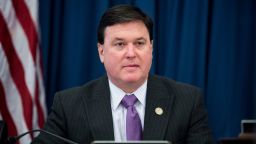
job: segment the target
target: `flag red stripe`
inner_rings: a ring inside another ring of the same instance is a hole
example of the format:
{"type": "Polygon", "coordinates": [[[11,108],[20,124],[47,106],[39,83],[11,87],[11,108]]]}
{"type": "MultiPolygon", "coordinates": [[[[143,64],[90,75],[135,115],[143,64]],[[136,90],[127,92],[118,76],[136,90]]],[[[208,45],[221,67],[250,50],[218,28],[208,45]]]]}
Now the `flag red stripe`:
{"type": "Polygon", "coordinates": [[[14,6],[15,13],[28,39],[30,52],[31,52],[34,62],[35,64],[36,62],[36,51],[38,44],[38,38],[36,29],[33,21],[29,11],[24,1],[25,0],[12,0],[13,8],[14,6]]]}
{"type": "Polygon", "coordinates": [[[43,103],[43,106],[40,102],[40,97],[39,99],[40,93],[45,93],[41,91],[43,91],[46,89],[40,89],[39,86],[39,78],[43,79],[41,80],[45,79],[43,77],[43,64],[41,56],[40,49],[39,50],[38,49],[39,53],[37,56],[39,57],[39,62],[37,64],[39,68],[39,72],[38,70],[37,72],[36,87],[38,92],[36,92],[37,96],[36,94],[36,101],[38,109],[40,109],[39,113],[38,111],[39,127],[42,128],[43,128],[43,126],[45,122],[45,117],[43,107],[45,106],[43,103]],[[41,72],[41,76],[40,74],[41,72]]]}
{"type": "MultiPolygon", "coordinates": [[[[36,54],[37,46],[39,46],[38,41],[38,37],[36,29],[33,21],[29,11],[24,1],[25,0],[13,0],[12,2],[15,12],[16,15],[27,37],[29,45],[29,48],[35,64],[36,66],[36,54]]],[[[35,104],[37,108],[38,120],[40,128],[41,127],[43,126],[44,120],[43,111],[39,101],[39,89],[38,80],[38,76],[36,76],[35,95],[35,104]]]]}
{"type": "Polygon", "coordinates": [[[40,128],[42,128],[44,124],[44,119],[43,110],[39,101],[39,92],[40,94],[39,89],[38,75],[36,75],[36,79],[35,94],[35,102],[37,107],[38,119],[38,123],[40,128]]]}
{"type": "Polygon", "coordinates": [[[19,58],[18,57],[12,42],[11,39],[10,33],[8,29],[7,25],[1,12],[0,13],[0,42],[2,43],[3,49],[8,61],[10,69],[10,73],[17,88],[21,96],[22,103],[23,107],[23,113],[27,127],[30,131],[32,128],[32,105],[32,98],[30,94],[27,86],[25,80],[24,76],[25,76],[24,70],[22,66],[22,64],[19,58]]]}
{"type": "Polygon", "coordinates": [[[6,101],[5,97],[6,97],[4,89],[2,83],[1,79],[0,81],[0,111],[2,115],[4,121],[5,120],[7,122],[8,130],[8,135],[11,136],[15,136],[17,135],[17,131],[13,120],[8,109],[7,104],[6,106],[6,101]]]}

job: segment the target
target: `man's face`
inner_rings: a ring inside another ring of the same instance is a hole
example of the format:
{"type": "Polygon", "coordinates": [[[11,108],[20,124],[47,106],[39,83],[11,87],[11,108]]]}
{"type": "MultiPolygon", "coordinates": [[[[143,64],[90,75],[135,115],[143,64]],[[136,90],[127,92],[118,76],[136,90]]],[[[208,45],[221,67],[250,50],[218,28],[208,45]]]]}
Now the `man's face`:
{"type": "Polygon", "coordinates": [[[145,25],[140,21],[131,21],[133,22],[124,23],[106,27],[105,31],[104,44],[98,44],[98,50],[101,62],[104,63],[105,68],[108,76],[112,82],[121,88],[130,85],[136,85],[140,86],[147,78],[152,62],[152,42],[149,37],[149,33],[145,25]]]}

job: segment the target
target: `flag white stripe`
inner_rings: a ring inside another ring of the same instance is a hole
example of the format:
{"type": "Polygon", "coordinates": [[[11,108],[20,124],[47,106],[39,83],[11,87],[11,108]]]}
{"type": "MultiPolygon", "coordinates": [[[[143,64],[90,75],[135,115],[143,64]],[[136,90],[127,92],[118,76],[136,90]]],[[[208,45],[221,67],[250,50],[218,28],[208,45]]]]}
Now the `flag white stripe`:
{"type": "MultiPolygon", "coordinates": [[[[44,86],[42,72],[41,68],[40,59],[39,40],[38,40],[35,59],[37,61],[32,61],[34,60],[30,51],[28,38],[24,31],[22,26],[16,15],[13,5],[11,0],[0,0],[0,10],[6,22],[8,29],[10,33],[12,43],[23,68],[25,76],[25,82],[32,98],[33,106],[33,129],[39,128],[38,119],[38,113],[37,106],[35,100],[36,75],[38,76],[39,100],[40,106],[43,111],[44,118],[46,118],[47,113],[46,111],[44,86]]],[[[5,54],[0,40],[0,80],[2,83],[6,96],[6,104],[14,123],[18,134],[28,131],[28,129],[25,120],[23,109],[22,97],[18,90],[10,72],[10,68],[5,54]]],[[[25,5],[29,11],[31,17],[34,25],[38,34],[39,30],[38,25],[38,0],[24,0],[25,5]]],[[[31,137],[28,135],[21,139],[20,140],[20,144],[26,144],[31,142],[31,137]]],[[[4,117],[0,112],[0,120],[4,117]]],[[[38,39],[40,36],[38,35],[38,39]]]]}
{"type": "MultiPolygon", "coordinates": [[[[33,106],[33,120],[32,118],[33,122],[32,120],[33,125],[33,129],[38,129],[39,128],[38,121],[37,107],[35,106],[33,106]]],[[[33,100],[33,104],[35,105],[35,100],[33,100]]]]}
{"type": "Polygon", "coordinates": [[[33,22],[35,25],[37,32],[38,30],[38,1],[36,0],[24,0],[25,3],[27,7],[32,18],[33,22]]]}
{"type": "Polygon", "coordinates": [[[33,101],[35,93],[35,65],[33,61],[31,53],[29,49],[28,39],[27,38],[15,14],[15,12],[12,6],[12,5],[11,1],[7,0],[6,5],[9,9],[7,9],[4,11],[3,12],[3,7],[6,7],[2,5],[0,7],[0,12],[1,10],[4,17],[11,35],[12,42],[14,46],[16,52],[22,64],[24,71],[26,84],[29,90],[31,96],[33,101]]]}
{"type": "Polygon", "coordinates": [[[40,106],[42,107],[44,119],[45,118],[47,117],[46,100],[45,93],[45,89],[43,79],[42,69],[40,61],[41,56],[40,55],[40,48],[38,48],[37,51],[36,66],[36,70],[38,75],[39,89],[39,96],[40,106]]]}
{"type": "MultiPolygon", "coordinates": [[[[21,100],[20,95],[12,78],[10,74],[9,67],[9,65],[7,61],[6,56],[4,53],[1,43],[0,44],[0,64],[1,68],[0,79],[2,82],[6,97],[7,107],[11,115],[12,120],[13,120],[18,133],[20,133],[20,134],[25,132],[29,130],[28,129],[25,123],[25,120],[23,116],[23,109],[21,100]]],[[[28,135],[22,140],[24,144],[31,140],[30,136],[28,135]]]]}

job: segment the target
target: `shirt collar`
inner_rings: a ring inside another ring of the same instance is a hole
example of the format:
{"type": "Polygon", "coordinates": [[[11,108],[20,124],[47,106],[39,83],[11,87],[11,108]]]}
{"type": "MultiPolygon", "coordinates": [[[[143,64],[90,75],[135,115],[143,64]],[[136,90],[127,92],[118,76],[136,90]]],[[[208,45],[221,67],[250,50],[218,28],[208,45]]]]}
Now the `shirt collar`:
{"type": "Polygon", "coordinates": [[[111,80],[107,80],[109,81],[110,92],[111,98],[111,106],[113,110],[116,110],[118,107],[121,101],[126,94],[128,95],[133,94],[137,97],[138,101],[144,106],[142,107],[145,107],[146,101],[146,94],[147,84],[147,80],[135,91],[132,93],[126,93],[121,89],[111,82],[111,80]]]}

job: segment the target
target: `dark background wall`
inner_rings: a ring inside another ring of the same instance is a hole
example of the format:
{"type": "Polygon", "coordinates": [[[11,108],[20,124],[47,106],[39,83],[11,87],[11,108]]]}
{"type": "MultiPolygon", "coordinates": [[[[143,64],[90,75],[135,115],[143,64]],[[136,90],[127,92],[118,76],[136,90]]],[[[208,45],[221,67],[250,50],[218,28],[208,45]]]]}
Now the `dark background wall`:
{"type": "Polygon", "coordinates": [[[153,65],[151,71],[152,73],[169,77],[178,81],[186,82],[201,87],[204,92],[204,99],[209,115],[210,125],[213,131],[216,140],[222,137],[238,136],[240,129],[240,120],[256,118],[256,0],[107,0],[93,0],[89,1],[83,0],[40,0],[40,9],[41,43],[43,58],[45,83],[47,98],[47,104],[49,111],[53,98],[55,92],[63,89],[81,85],[104,74],[104,69],[98,58],[96,43],[97,43],[96,34],[97,26],[101,15],[107,8],[116,4],[131,4],[139,7],[154,19],[154,52],[153,65]]]}

